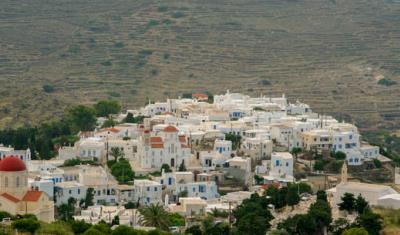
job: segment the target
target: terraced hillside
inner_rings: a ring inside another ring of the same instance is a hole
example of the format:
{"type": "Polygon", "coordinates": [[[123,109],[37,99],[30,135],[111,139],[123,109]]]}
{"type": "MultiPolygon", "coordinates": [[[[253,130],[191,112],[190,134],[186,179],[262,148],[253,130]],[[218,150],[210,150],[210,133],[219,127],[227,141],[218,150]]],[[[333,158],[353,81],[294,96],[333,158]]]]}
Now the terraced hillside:
{"type": "Polygon", "coordinates": [[[73,103],[91,103],[102,98],[114,98],[120,100],[128,108],[143,105],[148,99],[159,100],[193,91],[223,92],[227,89],[255,95],[279,95],[285,92],[292,100],[299,99],[312,105],[315,110],[353,120],[365,128],[375,128],[380,125],[391,126],[400,124],[400,2],[395,0],[180,0],[157,1],[148,0],[0,0],[0,126],[15,125],[51,119],[60,115],[67,106],[73,103]],[[378,79],[389,79],[398,83],[390,86],[378,85],[378,79]]]}

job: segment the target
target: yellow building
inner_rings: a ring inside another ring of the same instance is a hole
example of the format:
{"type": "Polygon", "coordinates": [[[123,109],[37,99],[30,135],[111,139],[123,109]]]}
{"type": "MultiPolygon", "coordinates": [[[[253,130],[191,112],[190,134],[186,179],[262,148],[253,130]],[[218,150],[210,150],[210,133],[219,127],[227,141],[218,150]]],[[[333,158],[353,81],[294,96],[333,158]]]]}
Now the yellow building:
{"type": "Polygon", "coordinates": [[[36,215],[38,219],[46,222],[50,222],[54,221],[54,202],[49,199],[48,195],[40,191],[30,190],[28,186],[28,172],[24,162],[17,157],[9,156],[0,161],[0,210],[8,212],[14,215],[32,214],[36,215]]]}

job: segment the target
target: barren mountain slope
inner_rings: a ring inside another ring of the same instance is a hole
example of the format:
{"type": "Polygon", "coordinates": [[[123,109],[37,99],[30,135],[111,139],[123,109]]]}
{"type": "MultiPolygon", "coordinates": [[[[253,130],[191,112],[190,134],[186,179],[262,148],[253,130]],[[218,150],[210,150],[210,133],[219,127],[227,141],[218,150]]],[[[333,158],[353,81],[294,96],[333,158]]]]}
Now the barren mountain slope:
{"type": "Polygon", "coordinates": [[[164,1],[142,0],[1,0],[0,5],[0,126],[32,123],[53,118],[61,114],[66,106],[77,103],[90,103],[103,98],[116,98],[129,108],[145,104],[148,99],[161,100],[188,92],[199,91],[223,92],[228,89],[253,95],[280,95],[284,92],[293,101],[297,98],[310,104],[317,111],[350,119],[365,128],[374,128],[382,124],[388,126],[400,123],[400,1],[391,0],[229,0],[172,0],[164,1]],[[383,78],[398,82],[393,86],[378,85],[378,80],[383,78]]]}

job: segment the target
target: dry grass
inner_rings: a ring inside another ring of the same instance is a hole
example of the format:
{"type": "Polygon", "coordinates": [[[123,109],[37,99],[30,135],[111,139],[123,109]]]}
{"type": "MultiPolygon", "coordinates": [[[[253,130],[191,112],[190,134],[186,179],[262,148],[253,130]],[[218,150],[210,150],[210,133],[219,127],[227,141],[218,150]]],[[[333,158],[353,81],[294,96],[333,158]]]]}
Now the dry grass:
{"type": "Polygon", "coordinates": [[[147,99],[162,100],[168,97],[175,97],[185,92],[200,91],[222,92],[228,89],[254,95],[279,95],[284,92],[293,100],[297,98],[312,105],[316,111],[333,114],[340,118],[350,119],[365,128],[375,128],[379,125],[399,124],[400,116],[400,29],[400,5],[394,1],[355,1],[333,0],[329,1],[259,0],[206,0],[202,1],[104,0],[28,1],[1,0],[0,8],[0,126],[33,123],[59,116],[67,105],[78,103],[90,103],[103,98],[116,98],[129,108],[145,104],[147,99]],[[378,86],[375,78],[382,75],[399,83],[390,87],[378,86]],[[41,87],[47,83],[55,87],[55,93],[45,93],[41,87]],[[269,80],[272,85],[262,85],[262,80],[269,80]]]}
{"type": "Polygon", "coordinates": [[[378,209],[374,209],[374,211],[382,216],[384,220],[384,228],[382,232],[382,235],[395,235],[400,234],[400,210],[385,209],[379,208],[378,209]]]}

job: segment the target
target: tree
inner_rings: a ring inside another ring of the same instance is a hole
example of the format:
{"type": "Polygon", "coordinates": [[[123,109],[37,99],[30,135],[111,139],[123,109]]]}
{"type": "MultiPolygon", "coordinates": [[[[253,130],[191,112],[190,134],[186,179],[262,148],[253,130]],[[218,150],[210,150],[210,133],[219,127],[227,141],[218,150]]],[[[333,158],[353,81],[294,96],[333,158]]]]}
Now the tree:
{"type": "Polygon", "coordinates": [[[106,235],[108,234],[101,232],[103,231],[100,231],[97,229],[93,227],[89,228],[91,229],[86,230],[83,234],[84,235],[106,235]]]}
{"type": "Polygon", "coordinates": [[[233,133],[226,133],[225,135],[225,139],[231,141],[232,143],[232,149],[235,150],[239,147],[240,147],[241,140],[241,136],[233,133]]]}
{"type": "Polygon", "coordinates": [[[128,182],[133,180],[135,175],[131,167],[130,162],[123,158],[120,158],[118,162],[114,163],[111,168],[111,174],[116,178],[118,182],[122,184],[126,184],[128,182]]]}
{"type": "Polygon", "coordinates": [[[351,228],[346,230],[341,234],[344,235],[369,235],[368,231],[367,231],[363,228],[351,228]]]}
{"type": "Polygon", "coordinates": [[[342,202],[338,204],[340,210],[345,210],[349,212],[350,213],[354,210],[355,206],[355,199],[353,194],[349,193],[344,193],[344,194],[341,198],[342,202]]]}
{"type": "Polygon", "coordinates": [[[11,218],[11,220],[14,216],[9,213],[5,211],[0,211],[0,221],[1,221],[5,218],[11,218]]]}
{"type": "Polygon", "coordinates": [[[364,227],[368,232],[371,235],[379,235],[382,228],[383,221],[381,216],[375,213],[374,213],[370,210],[364,210],[364,212],[360,215],[357,217],[356,222],[360,227],[364,227]]]}
{"type": "Polygon", "coordinates": [[[367,201],[360,195],[362,194],[359,194],[355,201],[355,210],[359,213],[357,214],[362,214],[367,208],[368,210],[369,205],[367,201]]]}
{"type": "Polygon", "coordinates": [[[143,121],[145,117],[146,116],[141,116],[141,115],[134,117],[132,113],[128,113],[125,119],[124,118],[124,122],[129,123],[143,123],[143,121]]]}
{"type": "Polygon", "coordinates": [[[290,217],[282,222],[278,224],[278,228],[286,231],[290,234],[294,234],[305,235],[314,234],[316,230],[316,225],[315,221],[312,216],[311,216],[307,214],[297,214],[292,217],[290,217]]]}
{"type": "Polygon", "coordinates": [[[269,223],[268,219],[266,219],[266,218],[256,214],[257,213],[249,213],[241,218],[236,224],[236,226],[238,230],[241,234],[248,235],[265,235],[267,230],[269,229],[271,225],[269,223]]]}
{"type": "Polygon", "coordinates": [[[306,214],[304,215],[300,215],[297,221],[297,234],[304,235],[314,234],[317,228],[317,225],[315,220],[310,214],[306,214]]]}
{"type": "Polygon", "coordinates": [[[165,164],[162,164],[160,172],[161,170],[161,173],[163,169],[165,173],[173,172],[172,171],[169,165],[164,163],[165,164]]]}
{"type": "Polygon", "coordinates": [[[179,214],[177,213],[170,213],[169,215],[169,219],[171,223],[171,226],[185,226],[185,218],[179,214]]]}
{"type": "Polygon", "coordinates": [[[243,200],[242,204],[237,207],[233,212],[233,214],[236,219],[236,226],[239,232],[246,234],[265,234],[266,232],[271,226],[269,222],[274,218],[267,208],[270,201],[264,196],[260,196],[255,193],[248,199],[243,200]]]}
{"type": "Polygon", "coordinates": [[[228,218],[229,216],[229,212],[221,210],[216,209],[218,208],[214,208],[210,210],[212,211],[208,213],[215,218],[228,218]]]}
{"type": "Polygon", "coordinates": [[[331,224],[332,220],[332,214],[330,206],[328,202],[323,200],[318,200],[310,206],[308,213],[314,220],[316,224],[316,227],[317,231],[322,231],[331,224]]]}
{"type": "Polygon", "coordinates": [[[181,172],[182,172],[186,171],[186,167],[184,163],[184,161],[182,161],[178,168],[178,171],[181,172]]]}
{"type": "Polygon", "coordinates": [[[85,222],[86,221],[80,220],[81,221],[73,220],[69,220],[68,222],[71,228],[75,235],[76,234],[81,234],[88,230],[92,225],[85,222]]]}
{"type": "Polygon", "coordinates": [[[111,226],[115,225],[119,225],[120,223],[119,216],[117,215],[112,219],[111,226]]]}
{"type": "Polygon", "coordinates": [[[111,118],[110,118],[106,120],[105,120],[103,124],[102,123],[102,128],[106,128],[113,127],[119,123],[115,121],[111,118]]]}
{"type": "Polygon", "coordinates": [[[139,209],[139,211],[142,216],[139,220],[139,223],[144,226],[155,227],[168,232],[171,222],[169,219],[169,214],[163,207],[163,206],[158,203],[156,204],[151,204],[139,209]]]}
{"type": "Polygon", "coordinates": [[[121,225],[114,229],[111,233],[111,235],[136,235],[138,234],[137,231],[132,228],[125,225],[121,225]]]}
{"type": "Polygon", "coordinates": [[[323,190],[318,190],[317,193],[317,200],[322,200],[327,202],[327,195],[325,191],[323,190]]]}
{"type": "Polygon", "coordinates": [[[382,166],[382,164],[380,160],[378,159],[373,159],[374,164],[376,168],[381,168],[382,166]]]}
{"type": "Polygon", "coordinates": [[[350,227],[350,225],[346,218],[339,218],[332,223],[330,227],[330,232],[331,230],[332,235],[341,235],[344,231],[350,227]]]}
{"type": "Polygon", "coordinates": [[[297,160],[298,156],[298,154],[302,152],[302,148],[298,147],[296,147],[292,148],[292,151],[291,151],[294,156],[295,156],[295,160],[297,160]]]}
{"type": "Polygon", "coordinates": [[[125,209],[134,209],[138,206],[135,205],[137,204],[131,201],[129,202],[128,202],[124,205],[125,209]]]}
{"type": "Polygon", "coordinates": [[[345,153],[341,151],[337,151],[335,152],[334,153],[334,157],[338,160],[345,160],[346,158],[346,153],[345,153]]]}
{"type": "Polygon", "coordinates": [[[286,200],[288,205],[293,207],[293,206],[298,204],[300,200],[300,197],[298,193],[298,188],[294,185],[288,188],[288,192],[286,196],[286,200]],[[296,187],[293,187],[294,186],[296,187]]]}
{"type": "Polygon", "coordinates": [[[324,169],[324,165],[325,165],[323,161],[324,160],[317,159],[316,161],[315,159],[314,167],[313,165],[314,170],[319,171],[323,171],[324,169]]]}
{"type": "Polygon", "coordinates": [[[185,234],[198,235],[202,235],[202,231],[200,226],[198,225],[194,225],[186,229],[185,234]]]}
{"type": "Polygon", "coordinates": [[[113,158],[114,156],[114,160],[116,163],[118,159],[124,157],[125,155],[123,151],[118,147],[111,147],[110,153],[109,153],[113,158]]]}
{"type": "Polygon", "coordinates": [[[28,232],[32,234],[34,234],[36,230],[37,230],[40,228],[40,224],[38,220],[34,218],[21,218],[23,219],[19,219],[12,222],[12,228],[17,230],[20,232],[28,232]]]}
{"type": "Polygon", "coordinates": [[[269,233],[269,235],[291,235],[285,230],[280,229],[278,230],[274,230],[269,233]]]}
{"type": "Polygon", "coordinates": [[[93,205],[94,193],[95,193],[93,188],[88,188],[87,190],[84,205],[85,203],[85,208],[86,208],[93,205]]]}
{"type": "Polygon", "coordinates": [[[121,106],[117,101],[113,100],[102,100],[100,101],[94,105],[94,108],[98,117],[107,117],[111,114],[118,114],[121,110],[121,106]]]}
{"type": "Polygon", "coordinates": [[[255,173],[254,178],[256,185],[258,185],[262,184],[264,180],[263,177],[260,176],[256,174],[255,173]]]}
{"type": "Polygon", "coordinates": [[[91,131],[95,128],[96,124],[96,111],[92,108],[83,105],[79,105],[74,107],[73,107],[68,110],[67,118],[70,123],[75,130],[78,131],[91,131]]]}

